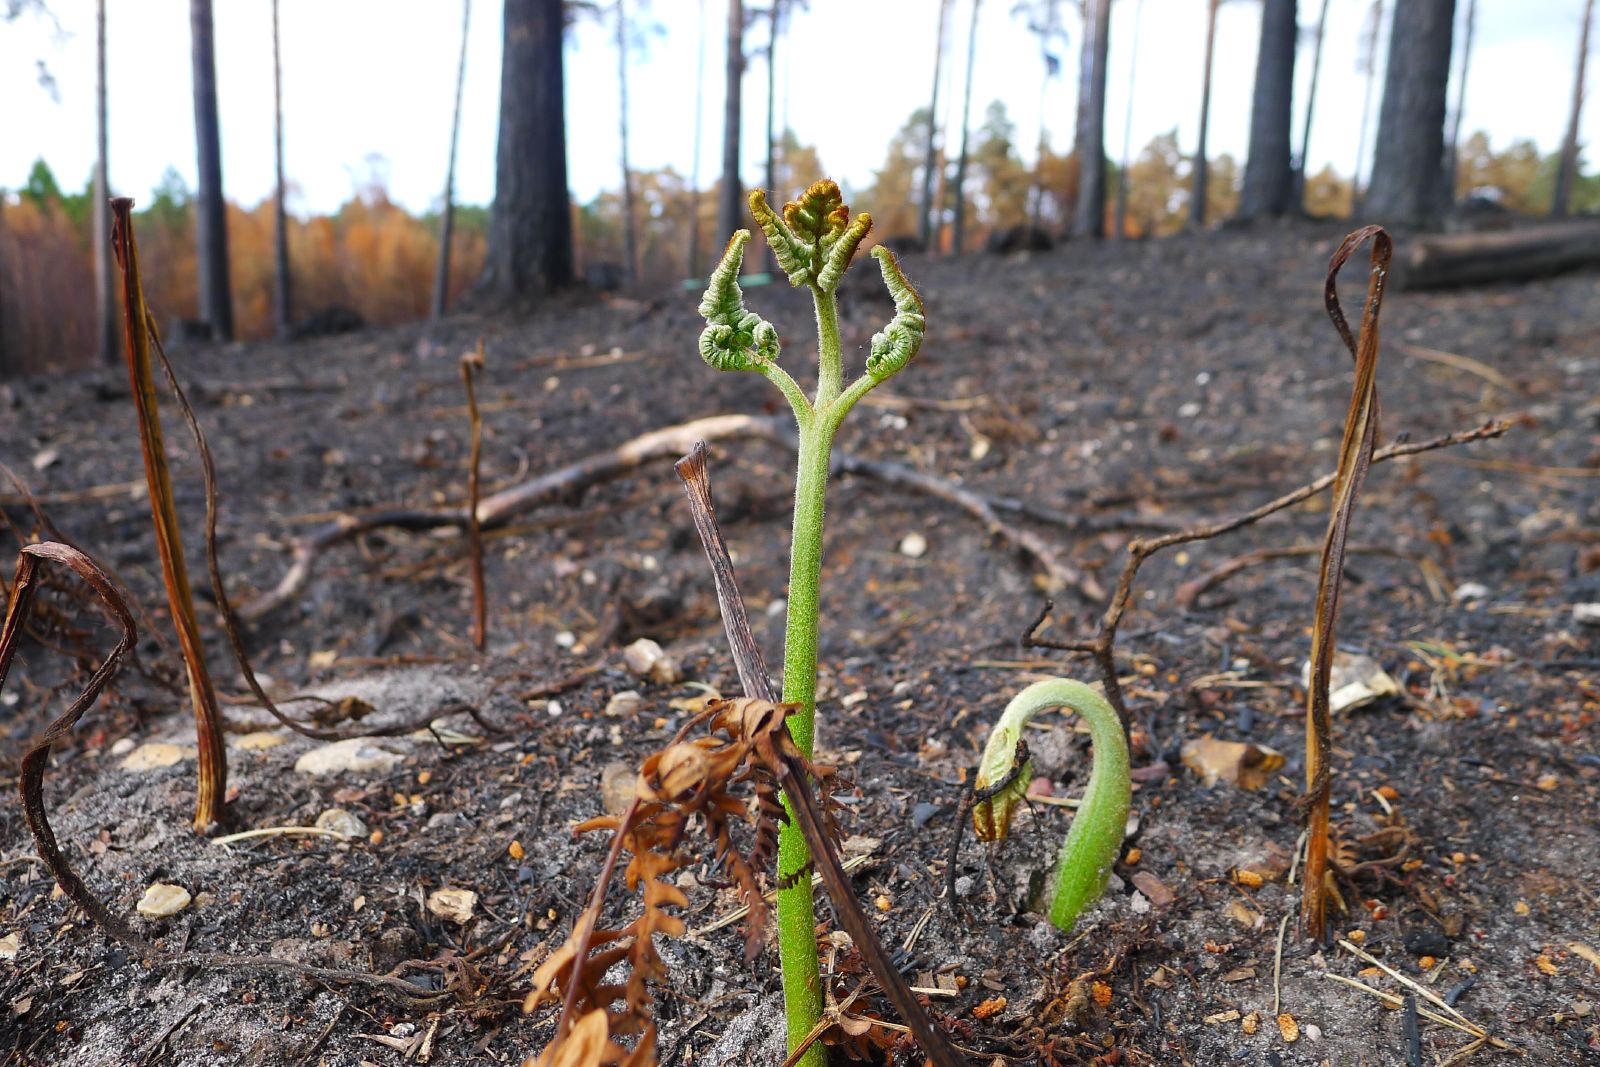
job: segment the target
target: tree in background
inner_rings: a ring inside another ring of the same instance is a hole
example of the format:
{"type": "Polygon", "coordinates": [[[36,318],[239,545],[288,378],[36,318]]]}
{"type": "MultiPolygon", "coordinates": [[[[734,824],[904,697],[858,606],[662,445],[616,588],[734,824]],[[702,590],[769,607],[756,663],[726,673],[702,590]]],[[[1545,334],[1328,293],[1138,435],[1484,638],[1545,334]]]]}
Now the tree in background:
{"type": "Polygon", "coordinates": [[[743,66],[744,13],[742,0],[729,0],[726,35],[725,95],[722,172],[718,201],[718,240],[725,240],[741,227],[744,213],[743,190],[740,174],[740,136],[743,66]]]}
{"type": "Polygon", "coordinates": [[[1104,148],[1104,117],[1109,54],[1110,0],[1085,0],[1084,74],[1080,79],[1079,119],[1075,141],[1075,153],[1079,162],[1078,200],[1073,218],[1072,232],[1075,237],[1104,237],[1106,198],[1106,160],[1104,148]]]}
{"type": "Polygon", "coordinates": [[[1282,216],[1292,206],[1293,174],[1291,135],[1295,56],[1298,41],[1297,0],[1264,0],[1252,106],[1248,153],[1237,217],[1245,220],[1282,216]]]}
{"type": "Polygon", "coordinates": [[[191,0],[191,39],[196,142],[198,162],[197,225],[200,318],[208,324],[214,340],[232,340],[234,333],[229,267],[226,207],[223,190],[215,70],[212,0],[191,0]]]}
{"type": "Polygon", "coordinates": [[[1126,239],[1129,235],[1127,225],[1130,157],[1134,94],[1138,61],[1138,49],[1143,0],[1136,0],[1132,44],[1130,50],[1127,101],[1125,116],[1123,145],[1117,177],[1115,236],[1119,239],[1126,239]]]}
{"type": "Polygon", "coordinates": [[[292,325],[292,309],[287,227],[286,194],[284,171],[282,88],[282,73],[279,30],[279,0],[271,0],[274,82],[275,185],[274,194],[274,296],[274,316],[276,332],[281,337],[289,336],[292,325]]]}
{"type": "Polygon", "coordinates": [[[1208,170],[1206,153],[1216,22],[1220,0],[1207,0],[1207,23],[1204,48],[1202,93],[1197,152],[1195,156],[1197,163],[1193,170],[1193,186],[1190,201],[1190,225],[1200,229],[1206,224],[1208,170]]]}
{"type": "Polygon", "coordinates": [[[1363,24],[1359,43],[1358,73],[1365,76],[1362,111],[1358,139],[1356,160],[1352,174],[1353,196],[1358,205],[1364,194],[1362,182],[1365,166],[1365,157],[1371,113],[1372,92],[1376,80],[1378,45],[1383,23],[1384,0],[1373,0],[1363,24]]]}
{"type": "Polygon", "coordinates": [[[99,359],[104,365],[120,364],[121,333],[115,293],[110,242],[111,221],[109,200],[111,195],[108,173],[108,142],[106,0],[96,0],[97,41],[96,68],[97,153],[93,180],[93,224],[90,236],[93,253],[99,359]]]}
{"type": "Polygon", "coordinates": [[[942,63],[945,47],[945,31],[951,0],[938,0],[939,10],[933,69],[933,82],[929,106],[927,110],[925,159],[923,171],[918,231],[920,242],[928,252],[937,252],[937,242],[934,221],[935,214],[934,193],[936,172],[942,168],[937,142],[938,128],[938,105],[942,63]]]}
{"type": "Polygon", "coordinates": [[[630,283],[636,281],[639,267],[637,225],[634,206],[634,190],[630,167],[629,149],[628,63],[630,47],[628,18],[625,0],[614,0],[615,37],[618,59],[620,157],[624,242],[623,249],[624,278],[630,283]]]}
{"type": "Polygon", "coordinates": [[[463,0],[462,30],[444,190],[442,199],[439,244],[429,316],[436,320],[443,316],[447,307],[455,213],[454,196],[454,180],[458,145],[470,23],[471,0],[463,0]]]}
{"type": "Polygon", "coordinates": [[[981,181],[981,213],[973,212],[992,230],[1008,229],[1022,225],[1028,218],[1030,193],[1035,179],[1021,161],[1015,146],[1015,126],[1009,119],[1003,102],[996,100],[989,105],[972,158],[981,181]]]}
{"type": "Polygon", "coordinates": [[[1578,131],[1584,95],[1586,66],[1594,4],[1594,0],[1586,0],[1579,38],[1579,48],[1572,101],[1567,129],[1562,144],[1551,203],[1551,214],[1558,217],[1567,215],[1578,172],[1579,154],[1578,131]]]}
{"type": "Polygon", "coordinates": [[[1329,0],[1322,0],[1321,8],[1314,35],[1313,56],[1300,144],[1300,151],[1294,167],[1294,190],[1290,202],[1299,210],[1305,210],[1306,170],[1308,166],[1310,140],[1324,44],[1329,0]]]}
{"type": "Polygon", "coordinates": [[[1446,144],[1446,157],[1441,176],[1445,184],[1443,195],[1446,204],[1454,202],[1466,91],[1475,25],[1476,0],[1468,0],[1464,21],[1464,29],[1458,80],[1456,104],[1451,119],[1451,131],[1446,144]]]}
{"type": "Polygon", "coordinates": [[[959,256],[963,249],[966,198],[965,189],[969,152],[970,110],[975,60],[976,32],[982,0],[972,0],[971,23],[969,28],[968,49],[962,112],[962,133],[954,183],[955,203],[952,230],[952,251],[959,256]]]}
{"type": "Polygon", "coordinates": [[[1443,183],[1444,129],[1456,0],[1397,0],[1391,30],[1389,54],[1371,177],[1364,204],[1364,213],[1386,226],[1428,227],[1437,223],[1446,204],[1443,183]]]}
{"type": "MultiPolygon", "coordinates": [[[[1042,226],[1044,193],[1042,182],[1043,166],[1048,153],[1048,129],[1044,104],[1050,82],[1060,73],[1061,64],[1055,50],[1067,40],[1061,13],[1061,0],[1026,0],[1013,8],[1013,15],[1022,15],[1028,30],[1039,39],[1041,58],[1040,100],[1034,181],[1031,197],[1030,224],[1037,229],[1042,226]]],[[[1078,118],[1082,122],[1083,114],[1080,106],[1078,118]]]]}
{"type": "Polygon", "coordinates": [[[505,0],[501,95],[495,195],[488,234],[488,254],[482,288],[490,298],[503,302],[527,299],[572,284],[574,273],[572,222],[568,193],[564,110],[563,5],[561,0],[505,0]]]}
{"type": "Polygon", "coordinates": [[[929,129],[933,124],[927,108],[918,108],[890,140],[885,162],[875,173],[873,182],[858,199],[860,208],[871,212],[876,230],[890,240],[918,234],[923,217],[915,192],[929,129]]]}
{"type": "Polygon", "coordinates": [[[705,22],[705,0],[698,0],[697,37],[697,57],[695,67],[694,113],[691,168],[689,186],[687,190],[688,257],[687,278],[700,278],[704,272],[700,257],[700,213],[701,201],[699,188],[704,102],[704,65],[706,31],[705,22]]]}

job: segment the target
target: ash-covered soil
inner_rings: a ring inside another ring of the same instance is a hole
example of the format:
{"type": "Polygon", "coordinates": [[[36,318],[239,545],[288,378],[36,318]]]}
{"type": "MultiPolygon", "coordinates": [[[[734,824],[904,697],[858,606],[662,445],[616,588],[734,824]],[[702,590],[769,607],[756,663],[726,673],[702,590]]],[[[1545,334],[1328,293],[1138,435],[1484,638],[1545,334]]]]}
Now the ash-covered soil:
{"type": "MultiPolygon", "coordinates": [[[[15,1064],[516,1064],[545,1043],[552,1016],[519,1011],[532,966],[563,940],[595,878],[605,841],[570,833],[707,692],[737,693],[706,565],[666,463],[532,512],[487,539],[490,653],[474,655],[462,538],[384,531],[329,552],[295,603],[255,623],[250,641],[274,692],[365,699],[375,726],[471,703],[422,734],[371,740],[354,770],[296,770],[313,748],[246,702],[228,702],[232,802],[223,832],[312,825],[333,807],[353,815],[359,837],[265,835],[220,845],[192,833],[193,736],[166,617],[126,376],[110,371],[0,385],[0,459],[24,473],[59,531],[111,567],[144,609],[140,661],[55,757],[46,786],[59,838],[90,885],[123,914],[157,881],[184,887],[193,902],[170,918],[131,920],[167,950],[275,957],[332,970],[397,974],[418,991],[458,994],[431,1008],[408,1007],[374,986],[248,967],[145,965],[53,892],[13,801],[0,817],[0,1045],[15,1064]],[[627,673],[621,648],[653,637],[681,664],[683,682],[658,686],[627,673]],[[442,887],[478,894],[469,922],[441,918],[426,903],[442,887]],[[138,745],[155,755],[166,767],[124,769],[138,745]],[[630,689],[643,699],[620,715],[612,697],[630,689]]],[[[959,986],[930,1005],[979,1064],[1405,1064],[1402,1012],[1328,974],[1403,996],[1405,987],[1344,949],[1277,935],[1299,899],[1287,869],[1299,835],[1305,662],[1316,556],[1285,556],[1242,571],[1188,611],[1174,601],[1179,585],[1244,552],[1321,542],[1326,496],[1233,534],[1156,556],[1141,572],[1118,651],[1137,736],[1136,825],[1110,893],[1066,938],[1040,922],[1029,901],[1062,839],[1071,809],[1038,803],[1000,847],[966,839],[947,870],[964,774],[1011,693],[1048,673],[1093,678],[1085,661],[1017,646],[1044,598],[1036,568],[950,506],[860,477],[832,487],[824,579],[821,749],[861,790],[847,810],[856,890],[916,986],[959,986]],[[1204,782],[1179,758],[1185,743],[1206,737],[1271,746],[1287,760],[1258,790],[1204,782]],[[952,872],[965,919],[945,899],[952,872]]],[[[1504,438],[1376,465],[1356,511],[1339,643],[1382,664],[1401,693],[1335,719],[1334,819],[1352,872],[1333,926],[1515,1050],[1478,1049],[1470,1062],[1600,1063],[1600,627],[1580,623],[1575,606],[1600,602],[1600,281],[1593,274],[1459,292],[1389,295],[1379,376],[1385,442],[1516,420],[1504,438]]],[[[1348,400],[1351,362],[1322,311],[1322,272],[1341,231],[1309,224],[1138,244],[1070,247],[1025,259],[905,260],[929,307],[923,353],[845,424],[840,447],[1092,520],[1073,532],[1008,513],[1111,588],[1131,536],[1180,521],[1233,515],[1331,469],[1348,400]]],[[[755,375],[716,374],[696,357],[695,292],[635,299],[565,298],[532,316],[476,318],[312,341],[189,351],[176,357],[218,459],[224,568],[236,601],[278,582],[291,538],[334,513],[461,502],[468,435],[457,357],[486,340],[484,485],[500,488],[656,428],[709,414],[779,411],[779,397],[755,375]]],[[[745,966],[737,925],[699,933],[735,908],[730,891],[695,885],[685,939],[661,947],[674,978],[659,998],[663,1063],[778,1063],[775,956],[745,966]]],[[[792,456],[748,441],[712,449],[718,510],[769,662],[780,663],[792,456]]],[[[3,699],[8,780],[26,744],[65,704],[59,648],[90,664],[111,636],[61,589],[18,664],[3,699]]],[[[1038,774],[1070,798],[1088,774],[1087,741],[1065,716],[1047,715],[1031,744],[1038,774]]],[[[785,364],[807,379],[815,353],[809,303],[785,287],[761,287],[746,301],[781,328],[785,364]]],[[[201,488],[194,452],[171,408],[166,429],[202,601],[201,488]]],[[[858,264],[843,304],[852,361],[890,313],[870,264],[858,264]]],[[[1088,636],[1102,607],[1064,592],[1048,636],[1088,636]]],[[[1423,1018],[1420,1063],[1445,1062],[1474,1038],[1423,1018]]],[[[243,688],[203,602],[211,664],[225,695],[243,688]]],[[[1345,272],[1346,306],[1359,308],[1365,254],[1345,272]]],[[[4,511],[20,532],[38,521],[10,495],[4,511]]],[[[634,903],[618,885],[609,914],[625,918],[634,903]]]]}

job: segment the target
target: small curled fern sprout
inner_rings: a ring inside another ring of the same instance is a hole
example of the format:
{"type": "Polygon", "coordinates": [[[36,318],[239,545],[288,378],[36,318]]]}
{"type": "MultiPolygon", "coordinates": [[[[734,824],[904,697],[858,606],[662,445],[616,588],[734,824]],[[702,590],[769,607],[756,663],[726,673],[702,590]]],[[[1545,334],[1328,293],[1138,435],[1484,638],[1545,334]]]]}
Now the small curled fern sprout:
{"type": "Polygon", "coordinates": [[[1079,713],[1089,724],[1093,749],[1093,765],[1087,787],[1057,861],[1048,918],[1061,931],[1069,933],[1081,912],[1102,895],[1123,840],[1131,798],[1128,748],[1121,720],[1103,696],[1091,687],[1072,680],[1056,678],[1029,685],[1010,702],[989,737],[975,780],[974,829],[981,840],[997,840],[1006,836],[1013,808],[1023,799],[1032,771],[1022,733],[1037,712],[1061,706],[1079,713]]]}
{"type": "MultiPolygon", "coordinates": [[[[852,218],[836,183],[822,179],[777,213],[759,189],[748,198],[751,212],[791,284],[811,290],[819,333],[817,386],[810,399],[776,360],[780,343],[771,325],[745,308],[737,280],[749,231],[735,233],[699,307],[708,324],[699,341],[702,358],[717,370],[755,370],[777,385],[793,408],[799,433],[782,700],[800,706],[787,720],[790,733],[803,756],[813,749],[824,508],[833,438],[846,415],[863,396],[908,363],[921,343],[924,327],[922,302],[887,250],[873,250],[896,307],[894,319],[873,340],[863,374],[845,387],[836,291],[873,222],[866,212],[852,218]]],[[[791,821],[780,830],[778,854],[778,934],[791,1051],[804,1042],[821,1017],[821,991],[809,871],[811,858],[804,839],[791,821]]],[[[821,1045],[811,1045],[797,1067],[824,1067],[821,1045]]]]}
{"type": "Polygon", "coordinates": [[[920,296],[905,278],[892,251],[881,245],[872,250],[872,255],[878,260],[885,284],[895,304],[896,314],[884,330],[872,336],[865,369],[874,381],[881,382],[905,366],[920,348],[925,328],[924,308],[920,296]]]}

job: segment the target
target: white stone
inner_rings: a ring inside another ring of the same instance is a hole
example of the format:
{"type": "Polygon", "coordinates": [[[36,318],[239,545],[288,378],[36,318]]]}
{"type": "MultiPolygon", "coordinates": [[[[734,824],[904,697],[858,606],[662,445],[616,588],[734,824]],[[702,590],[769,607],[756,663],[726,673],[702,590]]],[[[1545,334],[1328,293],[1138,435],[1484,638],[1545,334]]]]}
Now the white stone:
{"type": "Polygon", "coordinates": [[[898,549],[901,554],[912,559],[920,558],[926,554],[928,547],[928,543],[925,537],[920,533],[914,531],[904,535],[899,544],[898,549]]]}
{"type": "Polygon", "coordinates": [[[260,751],[272,748],[284,743],[285,739],[282,735],[269,731],[254,731],[240,736],[234,743],[234,747],[248,751],[260,751]]]}
{"type": "Polygon", "coordinates": [[[358,838],[367,836],[367,828],[359,818],[344,808],[331,808],[322,812],[316,819],[315,826],[320,829],[326,830],[347,838],[358,838]]]}
{"type": "Polygon", "coordinates": [[[12,960],[17,956],[20,950],[19,939],[17,933],[11,933],[0,939],[0,960],[12,960]]]}
{"type": "Polygon", "coordinates": [[[626,690],[614,694],[609,700],[604,710],[604,714],[609,717],[617,717],[632,716],[640,710],[644,703],[642,696],[637,691],[626,690]]]}
{"type": "Polygon", "coordinates": [[[1456,601],[1466,601],[1486,599],[1489,595],[1489,590],[1487,586],[1478,582],[1464,582],[1456,587],[1453,596],[1456,601]]]}
{"type": "Polygon", "coordinates": [[[647,638],[642,638],[635,641],[624,649],[624,662],[630,672],[659,685],[672,685],[683,677],[676,661],[663,650],[657,642],[647,638]]]}
{"type": "Polygon", "coordinates": [[[477,894],[469,890],[447,887],[434,892],[427,898],[427,906],[430,912],[448,921],[464,924],[472,919],[477,900],[477,894]]]}
{"type": "Polygon", "coordinates": [[[378,747],[371,738],[352,738],[322,745],[301,755],[295,764],[295,770],[299,773],[315,776],[343,773],[356,774],[387,771],[402,762],[402,756],[378,747]]]}
{"type": "Polygon", "coordinates": [[[190,893],[183,887],[166,883],[155,883],[148,887],[135,909],[139,914],[148,918],[162,918],[177,914],[189,906],[191,899],[190,893]]]}
{"type": "Polygon", "coordinates": [[[195,757],[197,750],[167,743],[147,743],[138,746],[122,761],[121,766],[124,770],[140,772],[165,768],[195,757]]]}
{"type": "Polygon", "coordinates": [[[1600,626],[1600,603],[1584,603],[1582,604],[1574,604],[1572,608],[1572,614],[1574,622],[1581,625],[1594,626],[1600,626]]]}
{"type": "Polygon", "coordinates": [[[136,746],[136,742],[131,738],[124,737],[119,739],[113,743],[109,750],[110,755],[114,757],[124,756],[131,752],[136,746]]]}

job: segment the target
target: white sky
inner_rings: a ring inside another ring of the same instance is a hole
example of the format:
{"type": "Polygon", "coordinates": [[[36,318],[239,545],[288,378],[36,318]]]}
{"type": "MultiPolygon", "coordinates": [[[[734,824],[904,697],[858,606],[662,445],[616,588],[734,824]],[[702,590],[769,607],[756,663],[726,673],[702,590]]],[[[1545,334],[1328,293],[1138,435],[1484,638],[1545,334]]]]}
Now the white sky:
{"type": "MultiPolygon", "coordinates": [[[[348,198],[374,153],[386,158],[391,196],[413,211],[436,204],[443,182],[461,13],[458,0],[280,0],[285,76],[286,163],[296,212],[331,210],[348,198]]],[[[785,43],[796,62],[791,74],[780,46],[780,105],[802,142],[815,144],[830,174],[857,189],[869,183],[891,137],[929,93],[938,0],[810,0],[785,43]],[[806,84],[821,85],[815,102],[803,98],[806,84]],[[815,71],[803,57],[827,56],[815,71]],[[785,110],[783,84],[795,91],[785,110]]],[[[35,157],[43,156],[68,190],[84,186],[94,155],[94,2],[50,0],[64,32],[31,15],[0,31],[0,187],[20,186],[35,157]],[[59,103],[36,84],[35,61],[45,61],[59,85],[59,103]]],[[[143,201],[170,164],[193,186],[195,168],[186,0],[108,0],[112,185],[143,201]]],[[[1463,130],[1487,129],[1497,147],[1527,136],[1545,153],[1556,149],[1566,124],[1582,0],[1480,0],[1463,130]]],[[[652,0],[645,14],[663,29],[633,61],[631,84],[633,166],[691,169],[697,28],[704,3],[706,100],[699,171],[704,184],[719,170],[726,0],[652,0]]],[[[1135,14],[1142,9],[1132,133],[1134,151],[1175,125],[1185,150],[1192,150],[1198,121],[1205,0],[1118,0],[1114,7],[1107,117],[1107,153],[1121,156],[1135,14]]],[[[268,195],[273,181],[270,10],[269,0],[215,0],[215,23],[225,186],[228,198],[252,205],[268,195]]],[[[570,180],[580,201],[617,182],[617,66],[611,30],[582,23],[567,41],[567,102],[570,180]]],[[[1005,0],[989,0],[981,6],[972,121],[996,98],[1006,101],[1023,158],[1031,158],[1041,110],[1039,47],[1005,0]]],[[[1348,174],[1355,163],[1363,84],[1356,72],[1359,34],[1370,0],[1331,0],[1310,159],[1348,174]]],[[[485,204],[492,198],[500,63],[501,4],[474,3],[457,188],[460,201],[485,204]]],[[[1256,0],[1229,0],[1220,11],[1209,148],[1244,159],[1260,14],[1256,0]]],[[[1054,144],[1065,147],[1071,139],[1081,22],[1068,3],[1063,69],[1041,99],[1054,144]]],[[[752,57],[745,78],[745,181],[759,183],[766,80],[764,59],[752,57]]],[[[941,107],[957,106],[972,0],[955,0],[941,107]]],[[[1296,145],[1310,68],[1309,47],[1297,62],[1296,145]]],[[[1600,142],[1600,104],[1586,108],[1580,139],[1600,142]]],[[[1300,0],[1302,28],[1312,28],[1321,0],[1300,0]]],[[[760,48],[766,31],[756,27],[746,47],[760,48]]]]}

